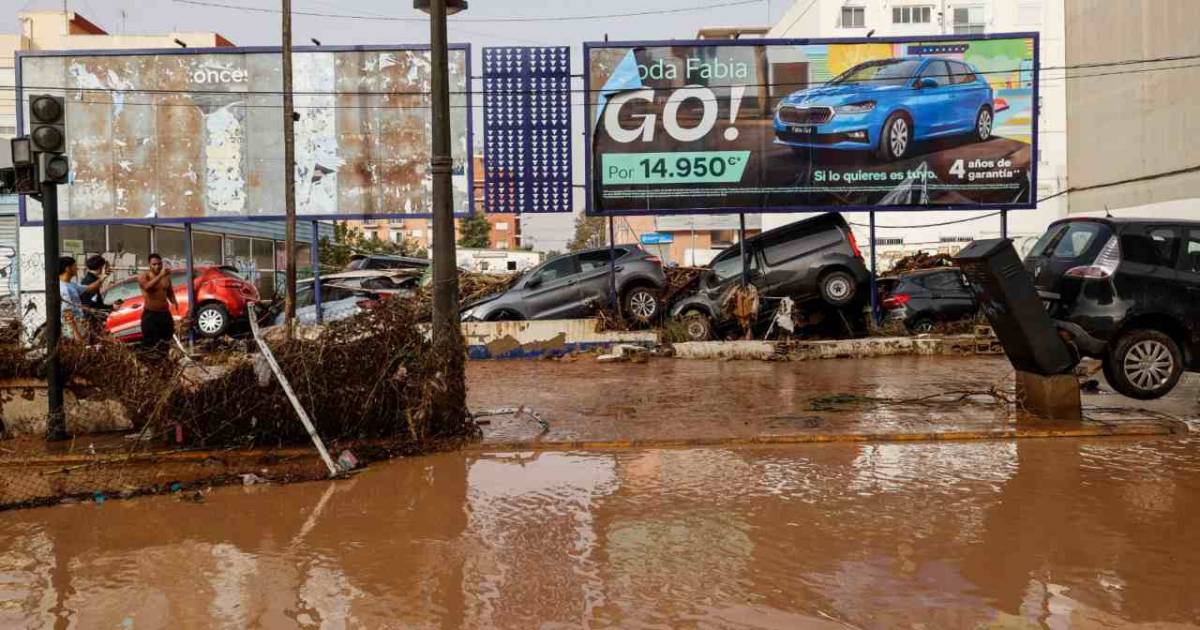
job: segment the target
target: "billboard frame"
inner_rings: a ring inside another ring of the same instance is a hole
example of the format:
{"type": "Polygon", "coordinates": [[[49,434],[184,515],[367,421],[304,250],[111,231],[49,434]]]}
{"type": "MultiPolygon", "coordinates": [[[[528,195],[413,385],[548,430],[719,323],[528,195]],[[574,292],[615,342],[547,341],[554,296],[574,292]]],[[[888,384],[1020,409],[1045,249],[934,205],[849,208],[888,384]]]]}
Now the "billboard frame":
{"type": "Polygon", "coordinates": [[[583,43],[583,61],[585,145],[584,157],[585,189],[585,215],[597,217],[683,215],[718,215],[838,212],[907,212],[997,210],[1004,212],[1011,210],[1032,210],[1037,208],[1038,163],[1036,158],[1039,140],[1040,32],[1005,32],[980,34],[833,38],[779,38],[720,40],[657,40],[591,41],[583,43]],[[903,205],[837,205],[777,206],[754,208],[735,207],[627,210],[596,212],[593,181],[593,110],[591,82],[591,53],[593,49],[672,47],[794,46],[798,45],[981,41],[997,39],[1033,39],[1033,53],[1032,122],[1030,152],[1034,156],[1030,168],[1030,202],[1014,204],[983,203],[966,206],[947,205],[925,206],[903,205]]]}
{"type": "MultiPolygon", "coordinates": [[[[282,54],[282,46],[245,46],[238,47],[107,49],[16,51],[14,60],[15,74],[16,128],[18,137],[26,132],[23,105],[22,61],[26,58],[85,57],[107,57],[153,55],[248,54],[282,54]]],[[[465,51],[466,117],[466,193],[468,209],[467,213],[453,213],[455,219],[467,218],[475,215],[474,166],[474,94],[472,90],[472,46],[468,43],[449,43],[448,51],[465,51]]],[[[247,216],[143,218],[113,219],[59,219],[61,225],[104,225],[119,224],[142,225],[175,225],[217,222],[265,222],[286,220],[286,213],[282,211],[278,216],[247,216]]],[[[405,50],[430,51],[430,44],[374,44],[368,45],[294,46],[293,53],[321,52],[375,52],[405,50]]],[[[297,214],[297,221],[329,221],[352,220],[362,221],[404,219],[433,219],[432,213],[319,215],[297,214]]],[[[44,222],[28,220],[26,199],[23,194],[19,199],[19,225],[25,227],[40,227],[44,222]]]]}

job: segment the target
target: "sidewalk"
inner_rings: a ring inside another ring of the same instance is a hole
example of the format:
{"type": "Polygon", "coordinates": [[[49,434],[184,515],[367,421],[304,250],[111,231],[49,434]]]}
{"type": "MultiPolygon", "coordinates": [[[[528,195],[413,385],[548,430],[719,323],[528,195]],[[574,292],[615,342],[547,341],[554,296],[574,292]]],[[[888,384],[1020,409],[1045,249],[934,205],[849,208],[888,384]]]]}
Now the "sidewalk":
{"type": "Polygon", "coordinates": [[[990,356],[899,357],[803,362],[649,360],[645,363],[598,363],[589,357],[561,361],[469,363],[469,405],[473,411],[525,406],[550,425],[546,433],[529,414],[492,416],[476,449],[491,450],[598,448],[628,446],[680,446],[882,440],[892,441],[1074,436],[1164,435],[1187,430],[1184,424],[1170,417],[1200,416],[1200,388],[1193,378],[1161,401],[1137,401],[1110,393],[1084,395],[1085,423],[1078,425],[1018,419],[1012,400],[1012,369],[1005,358],[990,356]]]}

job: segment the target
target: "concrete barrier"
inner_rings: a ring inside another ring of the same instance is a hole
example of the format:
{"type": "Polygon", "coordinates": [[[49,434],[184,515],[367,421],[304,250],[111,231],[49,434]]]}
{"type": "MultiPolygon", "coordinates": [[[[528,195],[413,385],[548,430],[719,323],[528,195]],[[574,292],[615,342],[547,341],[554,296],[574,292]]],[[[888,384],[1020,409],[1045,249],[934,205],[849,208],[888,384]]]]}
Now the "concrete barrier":
{"type": "Polygon", "coordinates": [[[658,343],[658,334],[652,331],[620,331],[596,332],[598,320],[594,319],[482,322],[464,322],[462,328],[468,349],[468,356],[472,359],[538,358],[548,356],[560,356],[576,352],[610,349],[614,344],[634,344],[651,346],[658,343]]]}
{"type": "Polygon", "coordinates": [[[797,361],[839,358],[862,358],[904,355],[947,355],[996,354],[1002,352],[994,340],[978,338],[971,335],[924,337],[887,337],[817,341],[759,341],[691,342],[673,344],[675,358],[688,359],[797,361]]]}

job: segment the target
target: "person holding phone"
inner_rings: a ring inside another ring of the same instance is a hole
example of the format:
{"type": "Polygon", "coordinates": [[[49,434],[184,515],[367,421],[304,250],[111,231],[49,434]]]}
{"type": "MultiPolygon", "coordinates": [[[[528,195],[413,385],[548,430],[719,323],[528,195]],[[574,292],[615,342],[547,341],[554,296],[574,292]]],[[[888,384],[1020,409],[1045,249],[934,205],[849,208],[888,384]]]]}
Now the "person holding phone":
{"type": "Polygon", "coordinates": [[[148,258],[149,269],[138,274],[138,282],[144,299],[141,320],[141,346],[146,350],[160,351],[164,345],[168,345],[174,334],[174,324],[170,309],[178,306],[170,278],[171,270],[165,266],[162,257],[156,253],[151,253],[148,258]]]}

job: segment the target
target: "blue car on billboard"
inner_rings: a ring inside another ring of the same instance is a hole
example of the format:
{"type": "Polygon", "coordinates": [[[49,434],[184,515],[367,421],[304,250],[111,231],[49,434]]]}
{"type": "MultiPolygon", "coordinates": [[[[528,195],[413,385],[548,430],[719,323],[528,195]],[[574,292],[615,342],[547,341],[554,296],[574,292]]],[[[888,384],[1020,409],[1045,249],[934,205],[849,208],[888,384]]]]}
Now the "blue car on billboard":
{"type": "Polygon", "coordinates": [[[973,140],[984,141],[991,137],[996,109],[992,88],[973,66],[960,61],[935,57],[902,57],[869,61],[856,65],[824,85],[798,91],[787,96],[777,106],[773,122],[777,141],[798,150],[825,149],[873,151],[882,161],[898,160],[910,155],[916,142],[955,135],[971,134],[973,140]]]}

